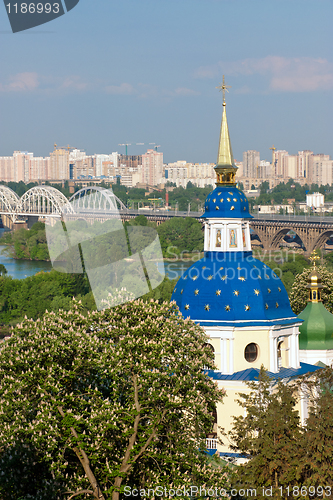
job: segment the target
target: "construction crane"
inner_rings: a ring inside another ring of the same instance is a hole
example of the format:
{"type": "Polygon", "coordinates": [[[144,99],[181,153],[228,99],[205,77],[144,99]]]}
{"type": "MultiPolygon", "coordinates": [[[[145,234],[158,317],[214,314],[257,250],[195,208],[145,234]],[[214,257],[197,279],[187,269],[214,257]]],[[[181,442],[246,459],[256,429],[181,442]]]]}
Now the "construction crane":
{"type": "Polygon", "coordinates": [[[160,145],[156,145],[156,143],[149,143],[149,145],[154,145],[155,152],[156,151],[158,150],[156,149],[162,147],[160,145]]]}
{"type": "Polygon", "coordinates": [[[128,155],[127,152],[127,148],[130,144],[131,146],[131,143],[125,143],[121,144],[117,144],[120,146],[125,146],[125,152],[126,156],[128,155]]]}
{"type": "Polygon", "coordinates": [[[71,149],[73,150],[78,148],[68,145],[63,147],[59,147],[55,142],[54,145],[54,150],[65,150],[67,149],[68,153],[71,149]]]}

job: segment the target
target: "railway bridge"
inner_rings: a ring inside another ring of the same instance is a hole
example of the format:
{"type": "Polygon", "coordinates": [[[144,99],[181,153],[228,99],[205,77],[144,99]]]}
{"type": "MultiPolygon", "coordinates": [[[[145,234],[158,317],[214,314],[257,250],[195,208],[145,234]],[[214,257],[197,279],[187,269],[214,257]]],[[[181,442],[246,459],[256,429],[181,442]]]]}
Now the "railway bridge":
{"type": "MultiPolygon", "coordinates": [[[[0,185],[0,213],[4,226],[11,228],[28,222],[28,227],[38,220],[48,218],[55,220],[60,218],[64,220],[83,218],[89,223],[97,220],[102,222],[112,217],[119,217],[123,220],[130,220],[140,215],[145,215],[148,219],[159,224],[174,217],[193,217],[199,220],[203,212],[151,210],[129,210],[114,194],[111,189],[105,189],[95,186],[85,187],[68,199],[59,191],[51,186],[37,186],[30,189],[20,197],[8,187],[0,185]]],[[[292,230],[298,236],[302,243],[302,247],[306,255],[310,255],[313,250],[323,248],[326,242],[333,234],[333,217],[313,216],[271,215],[254,215],[250,223],[251,229],[258,237],[264,250],[279,250],[285,236],[292,230]]]]}

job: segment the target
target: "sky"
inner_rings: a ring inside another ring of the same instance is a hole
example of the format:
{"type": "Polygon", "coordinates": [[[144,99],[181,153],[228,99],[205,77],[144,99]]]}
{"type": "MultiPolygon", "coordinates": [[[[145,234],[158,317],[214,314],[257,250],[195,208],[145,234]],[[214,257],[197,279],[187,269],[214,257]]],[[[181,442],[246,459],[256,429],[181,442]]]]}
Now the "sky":
{"type": "Polygon", "coordinates": [[[53,149],[53,144],[74,146],[89,154],[118,152],[125,153],[125,147],[118,144],[129,143],[128,154],[143,154],[152,142],[160,146],[165,161],[216,162],[222,107],[222,96],[216,88],[221,83],[223,73],[230,88],[226,97],[229,128],[235,160],[242,160],[243,151],[254,149],[260,151],[261,159],[271,159],[271,145],[295,155],[300,150],[308,149],[333,156],[332,126],[333,96],[333,1],[327,0],[80,0],[76,7],[61,17],[41,26],[17,33],[12,33],[4,4],[0,6],[0,40],[1,48],[0,83],[0,156],[12,155],[14,150],[31,151],[36,156],[47,156],[53,149]]]}

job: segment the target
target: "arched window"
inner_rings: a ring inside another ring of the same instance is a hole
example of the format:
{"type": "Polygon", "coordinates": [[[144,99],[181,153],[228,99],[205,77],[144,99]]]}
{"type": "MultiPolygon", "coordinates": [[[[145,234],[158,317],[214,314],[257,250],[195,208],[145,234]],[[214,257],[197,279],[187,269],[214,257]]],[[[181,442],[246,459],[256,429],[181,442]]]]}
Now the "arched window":
{"type": "Polygon", "coordinates": [[[249,362],[253,362],[258,358],[259,350],[258,345],[254,343],[250,343],[245,347],[244,354],[245,359],[249,362]]]}
{"type": "Polygon", "coordinates": [[[282,365],[282,347],[284,343],[284,341],[279,341],[277,347],[278,364],[278,368],[280,369],[282,365]]]}

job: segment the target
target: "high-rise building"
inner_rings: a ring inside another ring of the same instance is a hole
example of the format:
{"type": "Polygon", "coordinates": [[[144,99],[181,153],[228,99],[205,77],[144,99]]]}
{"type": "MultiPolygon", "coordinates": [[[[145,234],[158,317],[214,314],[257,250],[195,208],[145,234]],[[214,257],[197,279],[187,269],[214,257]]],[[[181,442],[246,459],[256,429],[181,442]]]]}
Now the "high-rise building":
{"type": "Polygon", "coordinates": [[[142,177],[143,175],[142,182],[148,185],[154,186],[162,182],[164,176],[163,161],[163,152],[158,152],[152,149],[148,149],[147,152],[142,155],[142,166],[143,168],[142,177]]]}
{"type": "Polygon", "coordinates": [[[246,177],[254,178],[258,178],[258,169],[260,161],[260,153],[257,151],[253,150],[249,150],[243,153],[243,176],[246,177]]]}
{"type": "Polygon", "coordinates": [[[50,164],[49,179],[60,180],[66,180],[70,178],[69,167],[69,149],[58,148],[55,144],[55,149],[50,155],[50,164]]]}

